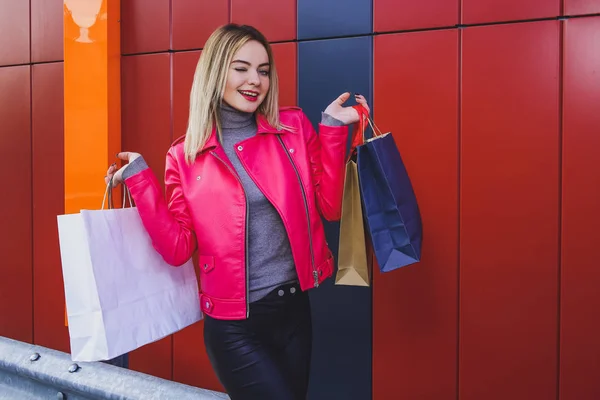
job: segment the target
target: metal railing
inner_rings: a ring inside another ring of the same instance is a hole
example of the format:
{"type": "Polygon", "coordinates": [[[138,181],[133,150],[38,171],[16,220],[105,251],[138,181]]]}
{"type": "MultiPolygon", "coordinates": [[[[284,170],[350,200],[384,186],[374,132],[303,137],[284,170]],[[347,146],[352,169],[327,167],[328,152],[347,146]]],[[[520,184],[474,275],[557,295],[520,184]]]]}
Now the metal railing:
{"type": "Polygon", "coordinates": [[[0,400],[55,399],[79,400],[100,399],[139,400],[155,400],[172,399],[179,400],[192,399],[197,400],[230,399],[226,394],[182,384],[100,362],[88,363],[74,363],[68,354],[43,347],[29,344],[0,336],[0,400]]]}

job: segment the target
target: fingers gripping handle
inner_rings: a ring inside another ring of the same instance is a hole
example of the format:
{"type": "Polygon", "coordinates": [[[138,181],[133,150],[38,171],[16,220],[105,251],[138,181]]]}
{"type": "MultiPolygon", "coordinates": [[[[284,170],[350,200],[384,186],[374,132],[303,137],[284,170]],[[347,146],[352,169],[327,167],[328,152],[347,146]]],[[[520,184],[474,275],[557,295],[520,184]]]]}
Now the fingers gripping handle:
{"type": "Polygon", "coordinates": [[[382,135],[382,133],[369,116],[369,113],[366,108],[361,105],[352,106],[358,113],[359,117],[359,121],[355,125],[351,146],[348,158],[351,158],[355,151],[357,147],[365,143],[365,134],[367,123],[370,125],[374,136],[378,136],[382,135]]]}
{"type": "MultiPolygon", "coordinates": [[[[112,209],[112,203],[113,205],[112,199],[113,179],[112,176],[106,187],[102,203],[102,211],[104,208],[107,197],[108,197],[108,209],[112,209]]],[[[129,207],[133,207],[131,195],[129,190],[126,185],[123,184],[123,196],[122,205],[124,209],[126,206],[126,200],[129,199],[129,207]]]]}

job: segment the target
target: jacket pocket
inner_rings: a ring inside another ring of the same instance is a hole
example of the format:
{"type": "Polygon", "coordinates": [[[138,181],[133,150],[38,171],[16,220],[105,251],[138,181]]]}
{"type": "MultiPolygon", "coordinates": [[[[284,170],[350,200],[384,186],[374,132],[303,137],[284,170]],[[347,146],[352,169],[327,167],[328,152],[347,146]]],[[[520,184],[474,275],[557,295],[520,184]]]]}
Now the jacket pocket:
{"type": "Polygon", "coordinates": [[[214,268],[215,267],[214,258],[213,256],[201,255],[199,255],[199,268],[202,275],[210,273],[214,268]]]}
{"type": "Polygon", "coordinates": [[[317,270],[319,275],[320,281],[323,280],[332,275],[334,268],[334,263],[335,261],[332,253],[328,250],[327,254],[327,258],[317,266],[317,270]]]}

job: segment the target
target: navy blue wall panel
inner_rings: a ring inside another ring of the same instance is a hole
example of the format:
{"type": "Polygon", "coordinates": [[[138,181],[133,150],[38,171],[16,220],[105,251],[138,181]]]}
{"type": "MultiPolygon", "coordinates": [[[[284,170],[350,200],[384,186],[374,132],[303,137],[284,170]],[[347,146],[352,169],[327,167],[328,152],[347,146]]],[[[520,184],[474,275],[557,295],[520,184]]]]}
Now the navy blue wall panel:
{"type": "Polygon", "coordinates": [[[368,34],[372,32],[372,0],[299,0],[297,7],[298,39],[307,39],[346,36],[353,35],[368,34]]]}
{"type": "MultiPolygon", "coordinates": [[[[309,291],[313,313],[313,328],[314,334],[312,363],[309,394],[309,399],[327,399],[364,400],[372,398],[372,359],[371,288],[343,286],[334,286],[334,278],[329,278],[319,289],[309,291]]],[[[366,37],[313,41],[299,43],[299,104],[316,127],[320,120],[321,112],[338,96],[345,91],[362,93],[372,104],[372,37],[366,37]]],[[[339,223],[326,223],[327,240],[337,260],[339,233],[339,223]]],[[[348,105],[356,104],[351,100],[348,105]]]]}

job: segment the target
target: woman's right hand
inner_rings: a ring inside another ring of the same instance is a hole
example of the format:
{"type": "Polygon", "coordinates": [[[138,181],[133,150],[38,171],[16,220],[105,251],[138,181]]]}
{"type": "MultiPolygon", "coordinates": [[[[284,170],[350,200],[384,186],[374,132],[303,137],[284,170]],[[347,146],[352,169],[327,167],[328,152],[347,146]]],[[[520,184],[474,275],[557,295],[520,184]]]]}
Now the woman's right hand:
{"type": "Polygon", "coordinates": [[[115,187],[122,183],[123,183],[122,175],[124,170],[128,165],[136,159],[142,155],[134,152],[121,152],[117,154],[117,158],[128,162],[118,170],[117,163],[110,165],[107,171],[107,175],[105,177],[105,184],[109,185],[108,184],[112,178],[112,186],[115,187]]]}

